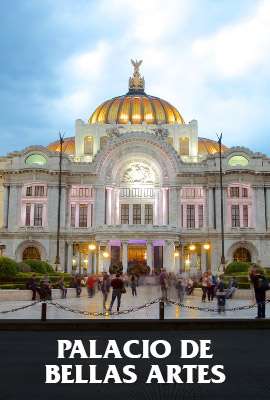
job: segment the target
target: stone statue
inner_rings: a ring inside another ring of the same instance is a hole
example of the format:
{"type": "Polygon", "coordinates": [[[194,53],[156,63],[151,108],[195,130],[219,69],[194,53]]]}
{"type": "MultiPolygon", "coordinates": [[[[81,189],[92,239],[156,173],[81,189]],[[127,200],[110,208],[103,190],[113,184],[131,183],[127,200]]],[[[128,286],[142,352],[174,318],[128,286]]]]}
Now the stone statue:
{"type": "Polygon", "coordinates": [[[134,68],[134,75],[137,74],[141,73],[139,71],[140,64],[141,65],[143,61],[144,60],[137,61],[136,59],[135,61],[132,59],[131,58],[131,62],[134,68]]]}
{"type": "Polygon", "coordinates": [[[167,138],[169,134],[168,129],[159,127],[154,129],[153,130],[154,134],[158,137],[167,138]]]}

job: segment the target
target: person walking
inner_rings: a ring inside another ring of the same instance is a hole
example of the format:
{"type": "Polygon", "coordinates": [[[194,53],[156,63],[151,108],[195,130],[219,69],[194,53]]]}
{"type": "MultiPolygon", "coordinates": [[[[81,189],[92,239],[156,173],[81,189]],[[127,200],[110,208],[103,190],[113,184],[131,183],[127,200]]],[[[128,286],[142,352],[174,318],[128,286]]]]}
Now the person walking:
{"type": "Polygon", "coordinates": [[[34,273],[33,273],[30,279],[27,281],[26,288],[32,291],[32,301],[35,301],[36,299],[36,295],[37,293],[40,294],[40,290],[38,286],[36,278],[36,274],[34,273]]]}
{"type": "Polygon", "coordinates": [[[131,275],[130,283],[132,292],[132,296],[137,296],[137,280],[134,274],[131,275]]]}
{"type": "Polygon", "coordinates": [[[201,285],[202,283],[202,302],[205,302],[208,289],[208,273],[206,272],[204,272],[202,278],[201,285]]]}
{"type": "Polygon", "coordinates": [[[81,292],[82,290],[82,286],[81,277],[79,275],[75,275],[75,276],[72,281],[72,285],[76,290],[76,297],[80,297],[81,292]]]}
{"type": "Polygon", "coordinates": [[[238,285],[235,277],[234,277],[229,280],[229,282],[227,291],[227,295],[226,298],[228,299],[232,299],[234,294],[238,287],[238,285]]]}
{"type": "Polygon", "coordinates": [[[102,281],[101,282],[100,287],[103,297],[103,306],[104,310],[106,308],[106,304],[111,285],[110,278],[107,272],[106,271],[103,275],[102,281]]]}
{"type": "Polygon", "coordinates": [[[223,277],[221,276],[217,285],[217,289],[216,293],[218,310],[219,313],[224,312],[225,312],[226,298],[226,294],[225,285],[223,279],[223,277]]]}
{"type": "Polygon", "coordinates": [[[113,289],[112,293],[112,297],[109,310],[112,311],[112,308],[115,300],[117,297],[117,311],[119,311],[121,303],[121,297],[125,290],[123,281],[121,278],[119,273],[117,273],[115,278],[111,280],[111,286],[113,289]]]}
{"type": "Polygon", "coordinates": [[[94,275],[89,275],[86,282],[87,289],[88,293],[88,297],[91,298],[94,296],[95,290],[96,279],[94,275]]]}
{"type": "Polygon", "coordinates": [[[161,271],[159,278],[160,285],[161,289],[162,297],[163,301],[166,301],[167,303],[168,293],[168,276],[164,267],[161,271]]]}
{"type": "Polygon", "coordinates": [[[177,278],[176,276],[176,281],[175,286],[177,294],[178,301],[181,303],[184,301],[185,290],[185,286],[184,279],[182,277],[178,276],[177,278]]]}
{"type": "Polygon", "coordinates": [[[211,272],[208,272],[208,278],[207,293],[208,301],[213,301],[214,297],[215,289],[215,283],[211,272]]]}
{"type": "Polygon", "coordinates": [[[254,288],[256,302],[257,304],[257,317],[258,319],[265,318],[265,309],[266,291],[269,290],[269,283],[261,269],[257,267],[256,269],[253,269],[253,273],[250,276],[250,278],[254,288]]]}
{"type": "Polygon", "coordinates": [[[43,301],[44,300],[52,300],[52,286],[49,278],[47,274],[43,277],[43,278],[40,283],[40,295],[43,301]]]}
{"type": "Polygon", "coordinates": [[[61,277],[58,282],[59,283],[57,283],[60,290],[61,291],[61,295],[62,299],[65,298],[66,298],[67,294],[67,288],[65,286],[64,279],[65,278],[61,277]]]}

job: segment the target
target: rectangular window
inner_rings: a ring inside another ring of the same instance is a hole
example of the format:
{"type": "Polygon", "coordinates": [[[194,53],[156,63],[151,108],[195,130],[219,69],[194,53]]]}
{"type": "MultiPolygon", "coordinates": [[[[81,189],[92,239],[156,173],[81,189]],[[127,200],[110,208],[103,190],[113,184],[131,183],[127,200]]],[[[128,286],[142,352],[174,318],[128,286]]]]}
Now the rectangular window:
{"type": "Polygon", "coordinates": [[[121,207],[121,224],[129,224],[129,204],[122,204],[121,207]]]}
{"type": "Polygon", "coordinates": [[[248,209],[248,205],[243,205],[243,227],[245,227],[245,228],[249,226],[249,220],[248,209]]]}
{"type": "Polygon", "coordinates": [[[230,187],[230,197],[233,198],[239,198],[239,187],[230,187]]]}
{"type": "Polygon", "coordinates": [[[28,186],[26,189],[26,196],[32,196],[32,186],[28,186]]]}
{"type": "Polygon", "coordinates": [[[31,220],[31,204],[26,204],[26,208],[25,221],[25,226],[30,226],[31,220]]]}
{"type": "Polygon", "coordinates": [[[204,219],[203,210],[203,205],[199,205],[198,208],[198,222],[199,228],[203,228],[204,224],[204,220],[202,219],[204,219]]]}
{"type": "Polygon", "coordinates": [[[36,197],[40,197],[44,196],[45,191],[44,190],[44,186],[35,186],[34,190],[34,194],[36,197]]]}
{"type": "Polygon", "coordinates": [[[232,226],[233,227],[240,227],[240,214],[239,205],[232,205],[231,210],[232,226]]]}
{"type": "Polygon", "coordinates": [[[71,205],[71,210],[70,219],[71,227],[75,227],[75,221],[76,209],[76,205],[74,204],[71,205]]]}
{"type": "Polygon", "coordinates": [[[153,205],[151,204],[146,204],[145,207],[145,224],[153,224],[153,205]]]}
{"type": "Polygon", "coordinates": [[[181,137],[180,140],[180,155],[183,156],[189,156],[189,137],[181,137]]]}
{"type": "Polygon", "coordinates": [[[195,227],[195,205],[187,205],[187,224],[186,224],[188,229],[194,229],[195,227]]]}
{"type": "Polygon", "coordinates": [[[247,198],[248,196],[248,188],[243,187],[242,190],[242,196],[243,198],[247,198]]]}
{"type": "Polygon", "coordinates": [[[87,227],[87,216],[88,206],[84,204],[80,204],[79,209],[79,227],[87,227]]]}
{"type": "Polygon", "coordinates": [[[141,224],[141,205],[139,204],[134,204],[133,207],[133,224],[141,224]]]}
{"type": "Polygon", "coordinates": [[[43,205],[41,204],[35,204],[34,207],[34,226],[42,226],[42,219],[43,205]]]}

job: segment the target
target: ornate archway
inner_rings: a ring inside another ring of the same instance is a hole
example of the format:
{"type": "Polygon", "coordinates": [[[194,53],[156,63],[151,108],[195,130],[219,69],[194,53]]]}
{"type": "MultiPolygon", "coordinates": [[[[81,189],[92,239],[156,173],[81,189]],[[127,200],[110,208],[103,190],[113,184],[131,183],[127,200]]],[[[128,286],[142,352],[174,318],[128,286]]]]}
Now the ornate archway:
{"type": "Polygon", "coordinates": [[[19,245],[16,250],[15,255],[17,261],[20,261],[28,259],[45,260],[47,259],[47,253],[45,248],[40,242],[32,240],[28,240],[19,244],[19,245]]]}
{"type": "Polygon", "coordinates": [[[254,244],[250,242],[244,241],[239,241],[235,243],[229,248],[229,249],[227,253],[227,257],[226,257],[228,261],[240,261],[255,262],[258,260],[259,256],[258,251],[254,244]]]}
{"type": "Polygon", "coordinates": [[[38,248],[34,246],[30,246],[25,248],[22,254],[22,260],[41,260],[41,257],[40,252],[38,248]]]}
{"type": "Polygon", "coordinates": [[[243,262],[251,262],[251,256],[250,252],[247,248],[243,247],[239,247],[234,251],[233,255],[233,259],[234,261],[243,262]]]}

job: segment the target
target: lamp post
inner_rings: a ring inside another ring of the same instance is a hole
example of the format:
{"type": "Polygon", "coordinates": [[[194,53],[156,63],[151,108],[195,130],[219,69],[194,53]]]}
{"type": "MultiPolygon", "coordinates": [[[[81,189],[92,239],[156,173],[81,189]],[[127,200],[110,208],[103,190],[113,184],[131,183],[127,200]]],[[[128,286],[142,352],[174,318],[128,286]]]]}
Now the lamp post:
{"type": "Polygon", "coordinates": [[[225,265],[225,261],[224,240],[224,216],[223,195],[223,180],[222,159],[222,133],[220,133],[219,137],[217,134],[219,146],[219,167],[220,187],[220,200],[221,220],[221,257],[220,268],[221,272],[224,272],[225,265]]]}
{"type": "Polygon", "coordinates": [[[61,212],[61,201],[62,187],[61,189],[62,181],[62,165],[63,149],[64,135],[59,132],[60,151],[59,154],[59,164],[58,185],[58,204],[57,225],[57,231],[56,252],[56,256],[55,260],[56,272],[58,269],[59,264],[60,266],[60,255],[59,251],[60,237],[60,232],[61,212]]]}
{"type": "Polygon", "coordinates": [[[89,252],[90,258],[89,256],[90,265],[88,265],[89,271],[91,267],[91,274],[95,273],[94,272],[93,254],[93,253],[96,249],[96,245],[95,243],[91,243],[90,245],[89,243],[88,250],[89,248],[89,252]]]}

